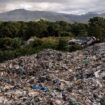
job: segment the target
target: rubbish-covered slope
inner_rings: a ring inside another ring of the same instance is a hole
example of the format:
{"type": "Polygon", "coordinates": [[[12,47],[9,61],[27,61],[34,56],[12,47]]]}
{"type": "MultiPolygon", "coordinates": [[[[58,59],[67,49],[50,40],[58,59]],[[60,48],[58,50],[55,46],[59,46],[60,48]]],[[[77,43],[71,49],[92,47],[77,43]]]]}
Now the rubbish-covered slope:
{"type": "Polygon", "coordinates": [[[0,95],[0,103],[6,105],[105,105],[105,43],[101,43],[89,47],[83,50],[74,52],[72,53],[65,52],[61,52],[53,50],[48,49],[41,52],[35,55],[22,57],[12,60],[8,61],[4,63],[0,64],[0,95]]]}

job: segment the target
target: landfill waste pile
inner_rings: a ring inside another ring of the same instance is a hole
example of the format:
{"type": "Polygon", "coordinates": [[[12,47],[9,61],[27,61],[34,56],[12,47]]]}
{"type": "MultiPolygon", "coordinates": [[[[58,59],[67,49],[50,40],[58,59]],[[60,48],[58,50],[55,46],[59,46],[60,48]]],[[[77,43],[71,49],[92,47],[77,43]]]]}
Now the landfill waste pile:
{"type": "Polygon", "coordinates": [[[79,51],[73,52],[72,53],[68,52],[64,52],[48,49],[45,50],[37,54],[29,56],[26,56],[14,59],[15,60],[10,60],[0,64],[0,105],[105,105],[105,43],[99,43],[79,51]]]}

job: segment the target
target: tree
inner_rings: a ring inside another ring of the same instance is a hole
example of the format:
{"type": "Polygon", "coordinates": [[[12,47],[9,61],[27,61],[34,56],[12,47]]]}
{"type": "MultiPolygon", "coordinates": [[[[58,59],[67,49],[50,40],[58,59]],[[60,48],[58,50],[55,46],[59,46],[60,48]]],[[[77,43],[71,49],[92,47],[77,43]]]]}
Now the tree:
{"type": "Polygon", "coordinates": [[[16,22],[4,22],[0,24],[0,36],[3,37],[9,37],[13,38],[17,36],[20,28],[19,27],[18,23],[16,22]]]}
{"type": "Polygon", "coordinates": [[[74,35],[77,36],[87,36],[88,31],[87,28],[88,30],[88,25],[87,24],[79,23],[75,23],[73,24],[72,25],[72,30],[71,30],[74,35]]]}
{"type": "Polygon", "coordinates": [[[54,22],[50,23],[49,24],[49,25],[47,29],[49,37],[50,36],[59,36],[60,34],[60,25],[56,23],[52,23],[54,22]]]}
{"type": "Polygon", "coordinates": [[[89,21],[89,28],[88,33],[90,36],[94,36],[102,40],[105,39],[105,19],[101,17],[93,17],[95,18],[91,18],[89,21]]]}
{"type": "Polygon", "coordinates": [[[27,22],[19,22],[20,26],[18,34],[18,36],[26,40],[28,39],[27,36],[27,31],[28,29],[27,22]]]}

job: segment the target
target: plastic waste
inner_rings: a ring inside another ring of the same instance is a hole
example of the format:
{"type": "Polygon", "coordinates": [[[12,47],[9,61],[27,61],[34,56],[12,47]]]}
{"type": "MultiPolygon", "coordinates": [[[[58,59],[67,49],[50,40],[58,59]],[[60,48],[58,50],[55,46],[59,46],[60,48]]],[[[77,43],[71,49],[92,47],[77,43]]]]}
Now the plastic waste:
{"type": "Polygon", "coordinates": [[[36,90],[40,90],[46,92],[48,91],[48,88],[41,85],[34,85],[33,84],[32,89],[36,90]]]}

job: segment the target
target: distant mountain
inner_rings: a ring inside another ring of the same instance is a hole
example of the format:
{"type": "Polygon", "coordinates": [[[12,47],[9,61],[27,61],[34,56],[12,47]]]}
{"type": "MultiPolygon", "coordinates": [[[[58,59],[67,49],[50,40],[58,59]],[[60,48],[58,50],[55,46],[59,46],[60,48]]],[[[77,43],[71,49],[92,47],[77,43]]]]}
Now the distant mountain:
{"type": "Polygon", "coordinates": [[[48,20],[51,21],[60,21],[75,22],[88,22],[89,19],[93,17],[100,16],[105,17],[105,14],[87,13],[89,14],[79,15],[75,15],[69,14],[59,13],[44,11],[32,11],[21,9],[17,9],[15,10],[3,13],[0,13],[0,21],[36,21],[42,19],[48,20]]]}

